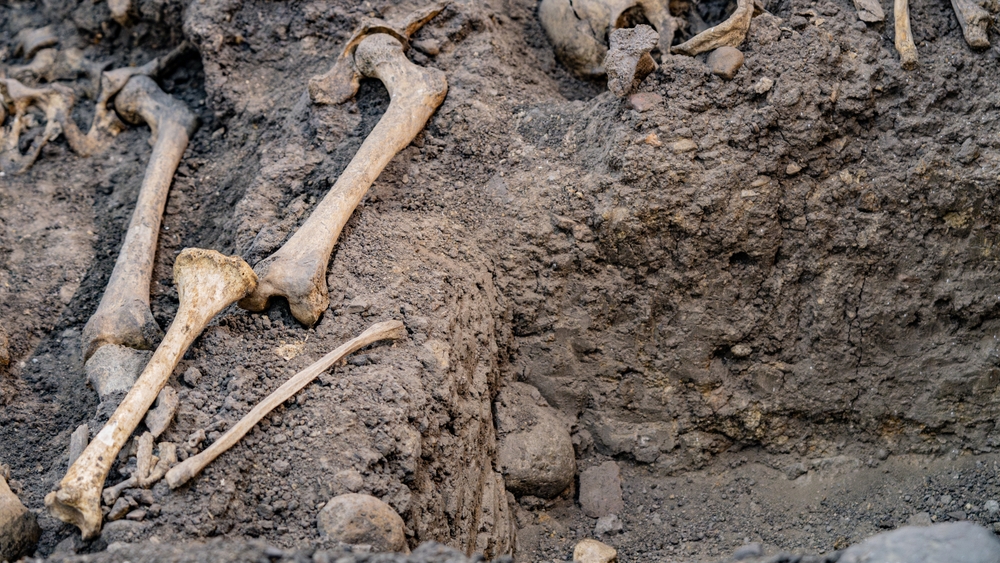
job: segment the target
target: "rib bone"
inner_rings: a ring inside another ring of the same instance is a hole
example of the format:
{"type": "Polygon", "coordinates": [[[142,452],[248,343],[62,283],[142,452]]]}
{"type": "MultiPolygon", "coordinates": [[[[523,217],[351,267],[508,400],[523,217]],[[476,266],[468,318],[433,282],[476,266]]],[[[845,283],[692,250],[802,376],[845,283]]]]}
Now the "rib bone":
{"type": "Polygon", "coordinates": [[[973,0],[952,0],[952,5],[963,31],[964,36],[967,42],[971,47],[979,49],[990,47],[987,31],[991,19],[990,14],[973,0]]]}
{"type": "Polygon", "coordinates": [[[238,422],[210,446],[200,453],[175,466],[166,473],[167,484],[173,489],[182,485],[199,473],[211,462],[234,445],[264,417],[280,404],[293,396],[331,366],[346,356],[368,345],[380,340],[402,338],[406,333],[403,323],[399,321],[388,321],[372,325],[360,335],[342,345],[311,365],[296,374],[258,404],[238,422]]]}
{"type": "Polygon", "coordinates": [[[357,68],[364,76],[381,79],[389,92],[391,101],[387,110],[335,184],[306,221],[278,251],[255,266],[261,281],[256,292],[239,303],[240,307],[253,311],[264,310],[273,296],[287,297],[293,317],[308,326],[314,325],[328,305],[329,298],[326,282],[326,272],[331,253],[342,229],[371,185],[395,154],[410,143],[444,99],[447,89],[444,73],[436,69],[424,68],[411,63],[403,53],[403,45],[392,34],[376,33],[362,39],[355,50],[354,61],[357,68]]]}
{"type": "Polygon", "coordinates": [[[45,497],[45,504],[53,515],[80,528],[85,540],[99,535],[102,522],[100,503],[103,485],[114,459],[144,416],[187,349],[212,318],[226,307],[251,292],[256,285],[256,278],[251,268],[238,257],[226,257],[212,250],[184,249],[175,261],[174,276],[179,298],[178,312],[159,347],[133,387],[101,430],[71,467],[56,489],[45,497]]]}
{"type": "Polygon", "coordinates": [[[911,69],[915,67],[917,63],[917,54],[911,31],[909,13],[908,0],[894,0],[895,46],[900,55],[901,65],[903,69],[911,69]]]}
{"type": "Polygon", "coordinates": [[[673,48],[673,52],[685,55],[694,56],[701,53],[711,51],[724,46],[737,47],[745,40],[754,12],[754,0],[738,0],[737,8],[727,20],[698,34],[687,41],[673,48]]]}
{"type": "Polygon", "coordinates": [[[89,359],[99,346],[111,343],[138,349],[153,349],[160,330],[149,309],[149,289],[160,223],[173,175],[197,125],[197,117],[180,102],[161,91],[152,79],[143,74],[131,77],[115,99],[115,107],[124,119],[132,123],[146,121],[151,129],[154,146],[131,221],[109,282],[98,308],[83,329],[84,358],[89,359]]]}

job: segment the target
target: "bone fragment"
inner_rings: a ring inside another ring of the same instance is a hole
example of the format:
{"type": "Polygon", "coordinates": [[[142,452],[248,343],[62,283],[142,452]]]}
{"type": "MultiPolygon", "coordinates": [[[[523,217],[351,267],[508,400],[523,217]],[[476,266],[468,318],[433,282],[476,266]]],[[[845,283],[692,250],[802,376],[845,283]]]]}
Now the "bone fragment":
{"type": "Polygon", "coordinates": [[[5,331],[0,326],[0,368],[3,368],[9,365],[11,357],[9,347],[9,341],[5,331]]]}
{"type": "Polygon", "coordinates": [[[909,70],[913,68],[917,65],[917,54],[911,31],[909,13],[908,0],[894,0],[895,45],[896,49],[899,54],[902,68],[909,70]]]}
{"type": "Polygon", "coordinates": [[[387,110],[329,192],[306,221],[279,250],[255,266],[260,279],[257,291],[239,303],[240,307],[253,311],[263,311],[274,296],[287,297],[293,317],[309,327],[315,324],[329,303],[326,279],[327,264],[342,229],[369,188],[391,159],[411,142],[444,99],[447,89],[444,73],[439,70],[417,66],[406,58],[401,44],[393,35],[378,33],[366,37],[357,45],[354,58],[357,69],[365,76],[381,79],[389,92],[391,101],[387,110]]]}
{"type": "Polygon", "coordinates": [[[134,475],[140,484],[148,476],[159,459],[154,459],[153,452],[154,438],[151,432],[144,432],[138,441],[138,446],[136,455],[137,463],[136,470],[134,475]]]}
{"type": "Polygon", "coordinates": [[[406,333],[403,323],[399,321],[386,321],[371,326],[360,335],[345,343],[316,362],[296,374],[254,407],[253,409],[210,446],[200,453],[191,457],[169,470],[166,475],[167,484],[173,489],[182,485],[199,473],[211,462],[235,444],[265,416],[282,403],[292,397],[327,369],[346,356],[368,345],[381,340],[402,338],[406,333]]]}
{"type": "Polygon", "coordinates": [[[173,387],[167,386],[162,389],[157,398],[156,404],[154,408],[148,412],[145,418],[145,423],[154,437],[158,437],[164,432],[171,422],[178,407],[179,403],[177,392],[173,387]]]}
{"type": "Polygon", "coordinates": [[[50,74],[56,63],[58,52],[54,49],[41,49],[35,54],[30,63],[23,65],[17,65],[9,67],[8,72],[9,76],[16,79],[24,80],[46,76],[50,74]]]}
{"type": "Polygon", "coordinates": [[[18,561],[23,556],[27,556],[34,552],[41,532],[36,520],[35,514],[27,509],[8,485],[9,469],[5,466],[0,466],[0,561],[18,561]]]}
{"type": "Polygon", "coordinates": [[[724,46],[737,47],[745,40],[754,12],[754,0],[738,0],[737,8],[727,20],[698,34],[687,41],[673,48],[673,52],[685,55],[692,56],[724,46]]]}
{"type": "Polygon", "coordinates": [[[861,21],[872,23],[877,22],[881,22],[885,20],[885,14],[880,4],[879,0],[853,0],[858,16],[861,21]]]}
{"type": "Polygon", "coordinates": [[[669,10],[669,2],[665,0],[630,0],[618,5],[616,9],[612,10],[611,22],[613,30],[626,27],[626,12],[636,6],[641,8],[644,16],[657,31],[659,35],[658,40],[652,48],[658,47],[663,55],[669,54],[675,33],[681,26],[680,18],[673,17],[669,10]]]}
{"type": "Polygon", "coordinates": [[[25,59],[32,58],[38,50],[58,44],[58,38],[53,31],[52,26],[47,26],[40,28],[32,28],[24,29],[17,33],[14,39],[15,43],[14,54],[22,54],[25,59]]]}
{"type": "Polygon", "coordinates": [[[123,27],[130,25],[132,8],[131,0],[108,0],[108,5],[113,19],[123,27]]]}
{"type": "Polygon", "coordinates": [[[89,442],[90,435],[88,425],[85,423],[79,426],[72,434],[70,439],[69,454],[69,460],[68,465],[72,466],[73,464],[86,447],[89,442]]]}
{"type": "Polygon", "coordinates": [[[154,458],[156,461],[154,466],[150,472],[146,477],[139,477],[138,482],[139,486],[143,488],[148,488],[163,478],[171,467],[177,464],[177,449],[176,444],[168,442],[160,442],[158,450],[160,456],[154,458]]]}
{"type": "Polygon", "coordinates": [[[174,173],[197,125],[197,118],[184,104],[163,92],[149,76],[139,75],[131,77],[115,99],[116,110],[126,120],[134,124],[143,119],[151,128],[154,147],[144,176],[137,203],[111,277],[97,310],[84,327],[82,337],[85,353],[84,358],[89,359],[99,347],[105,344],[117,344],[141,350],[153,348],[161,332],[149,309],[149,290],[160,223],[174,173]]]}
{"type": "Polygon", "coordinates": [[[607,46],[596,37],[604,37],[609,16],[606,5],[602,2],[587,2],[586,6],[599,13],[588,18],[586,12],[581,15],[570,0],[542,0],[538,7],[538,17],[557,56],[573,73],[584,78],[595,78],[605,74],[603,62],[607,53],[607,46]],[[604,29],[595,30],[596,26],[604,29]]]}
{"type": "Polygon", "coordinates": [[[54,516],[79,527],[85,540],[99,535],[102,522],[100,499],[103,485],[114,459],[142,419],[187,349],[212,318],[226,307],[250,293],[256,285],[256,278],[251,268],[238,257],[226,257],[213,250],[184,249],[175,261],[174,278],[179,298],[178,311],[163,340],[134,386],[105,425],[71,467],[56,489],[45,497],[45,504],[54,516]]]}
{"type": "Polygon", "coordinates": [[[105,488],[102,493],[102,497],[103,503],[107,506],[113,506],[123,491],[130,488],[134,488],[138,485],[138,481],[137,477],[133,475],[127,479],[111,487],[105,488]]]}
{"type": "Polygon", "coordinates": [[[612,93],[621,98],[625,97],[635,92],[646,76],[655,70],[658,66],[648,52],[657,45],[658,36],[651,26],[639,25],[633,28],[617,29],[610,33],[610,48],[604,64],[608,77],[608,87],[612,93]]]}
{"type": "Polygon", "coordinates": [[[0,146],[0,169],[15,173],[21,173],[27,170],[38,157],[43,147],[61,133],[62,129],[58,118],[65,112],[65,101],[54,88],[31,88],[12,78],[0,78],[0,96],[5,102],[14,106],[14,116],[9,127],[4,129],[0,146]],[[45,112],[46,124],[43,132],[35,138],[27,152],[22,154],[18,148],[20,135],[28,125],[27,111],[33,105],[39,107],[45,112]]]}
{"type": "Polygon", "coordinates": [[[973,0],[952,0],[952,4],[967,43],[973,48],[982,49],[990,47],[987,29],[991,21],[990,14],[973,0]]]}

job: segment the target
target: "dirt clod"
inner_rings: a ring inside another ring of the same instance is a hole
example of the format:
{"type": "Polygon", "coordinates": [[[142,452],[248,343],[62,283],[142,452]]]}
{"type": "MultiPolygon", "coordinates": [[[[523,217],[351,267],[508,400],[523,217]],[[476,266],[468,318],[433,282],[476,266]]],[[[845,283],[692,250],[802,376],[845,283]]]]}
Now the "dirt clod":
{"type": "Polygon", "coordinates": [[[408,551],[404,533],[404,523],[397,513],[387,504],[370,495],[352,493],[337,496],[331,499],[319,514],[317,523],[322,534],[342,543],[368,545],[377,552],[393,552],[408,551]]]}

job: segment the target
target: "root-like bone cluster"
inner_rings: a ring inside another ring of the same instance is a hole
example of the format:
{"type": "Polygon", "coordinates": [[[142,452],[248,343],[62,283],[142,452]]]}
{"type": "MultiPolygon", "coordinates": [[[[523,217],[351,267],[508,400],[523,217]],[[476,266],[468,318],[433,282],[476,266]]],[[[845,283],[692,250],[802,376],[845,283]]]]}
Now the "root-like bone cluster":
{"type": "MultiPolygon", "coordinates": [[[[359,40],[353,54],[353,65],[361,75],[382,80],[392,98],[389,107],[336,182],[308,219],[279,250],[255,266],[260,282],[256,291],[238,304],[251,311],[263,311],[273,297],[279,296],[287,298],[293,317],[308,326],[315,324],[329,304],[326,276],[327,264],[342,229],[369,188],[392,158],[410,143],[444,99],[447,89],[444,73],[436,69],[419,67],[405,57],[403,45],[396,36],[402,33],[373,33],[359,40]]],[[[320,85],[310,87],[310,91],[325,97],[333,88],[320,85]]],[[[338,77],[341,73],[330,73],[314,82],[323,82],[338,77]]]]}
{"type": "MultiPolygon", "coordinates": [[[[174,276],[180,302],[177,314],[160,345],[132,388],[105,425],[70,468],[55,490],[45,497],[46,506],[55,516],[80,528],[84,538],[92,538],[99,534],[103,516],[100,505],[104,482],[116,456],[141,421],[187,349],[212,318],[226,307],[250,293],[256,287],[256,277],[250,267],[238,257],[226,257],[212,250],[184,249],[175,261],[174,276]]],[[[139,474],[137,481],[145,477],[139,474]]]]}

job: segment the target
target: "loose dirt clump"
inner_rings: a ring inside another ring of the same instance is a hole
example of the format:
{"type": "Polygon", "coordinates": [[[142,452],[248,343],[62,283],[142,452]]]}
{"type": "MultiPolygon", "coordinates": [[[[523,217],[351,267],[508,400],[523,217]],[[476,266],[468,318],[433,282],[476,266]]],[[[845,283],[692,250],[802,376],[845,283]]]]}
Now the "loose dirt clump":
{"type": "MultiPolygon", "coordinates": [[[[996,477],[999,298],[998,128],[997,51],[970,51],[950,5],[913,4],[911,25],[921,64],[912,72],[901,69],[890,25],[864,24],[849,1],[771,1],[751,23],[740,68],[724,81],[700,57],[665,56],[633,95],[618,100],[602,83],[577,80],[557,60],[537,17],[535,0],[455,1],[414,35],[409,60],[446,73],[448,96],[420,134],[388,164],[341,233],[326,274],[330,305],[313,328],[303,328],[281,301],[260,315],[231,307],[215,318],[169,379],[180,401],[175,420],[160,436],[190,455],[213,441],[283,381],[376,321],[403,320],[408,337],[364,350],[289,400],[187,486],[124,491],[140,515],[107,523],[100,539],[90,542],[43,510],[43,498],[66,473],[70,436],[80,424],[108,418],[83,370],[81,333],[108,281],[150,154],[147,130],[130,126],[100,156],[77,157],[62,137],[48,142],[30,170],[0,177],[0,324],[9,339],[10,366],[0,368],[0,454],[43,530],[36,556],[116,558],[109,546],[154,559],[191,542],[254,557],[310,557],[343,547],[321,544],[316,517],[334,495],[358,492],[380,498],[402,517],[410,549],[430,540],[492,559],[513,552],[522,561],[571,560],[574,543],[591,536],[617,548],[620,562],[719,559],[746,543],[761,542],[763,552],[828,553],[905,523],[969,519],[989,526],[1000,520],[996,477]],[[580,478],[553,500],[507,492],[498,462],[494,399],[510,381],[534,386],[570,431],[578,473],[610,461],[621,469],[624,510],[595,533],[596,519],[580,511],[580,478]]],[[[106,2],[12,3],[0,13],[2,65],[29,64],[13,48],[16,31],[51,25],[59,45],[114,68],[142,65],[188,40],[195,52],[157,82],[201,120],[174,177],[159,236],[150,300],[153,318],[166,329],[179,306],[170,270],[181,248],[211,248],[256,264],[282,246],[332,186],[390,103],[382,83],[365,79],[353,101],[315,106],[308,95],[309,78],[326,73],[364,17],[392,18],[414,7],[391,2],[137,1],[125,28],[113,20],[106,2]]],[[[76,122],[90,122],[95,92],[87,75],[57,79],[77,93],[76,122]]],[[[122,482],[132,468],[127,446],[106,484],[122,482]]],[[[21,141],[25,150],[44,127],[41,113],[21,141]]]]}

